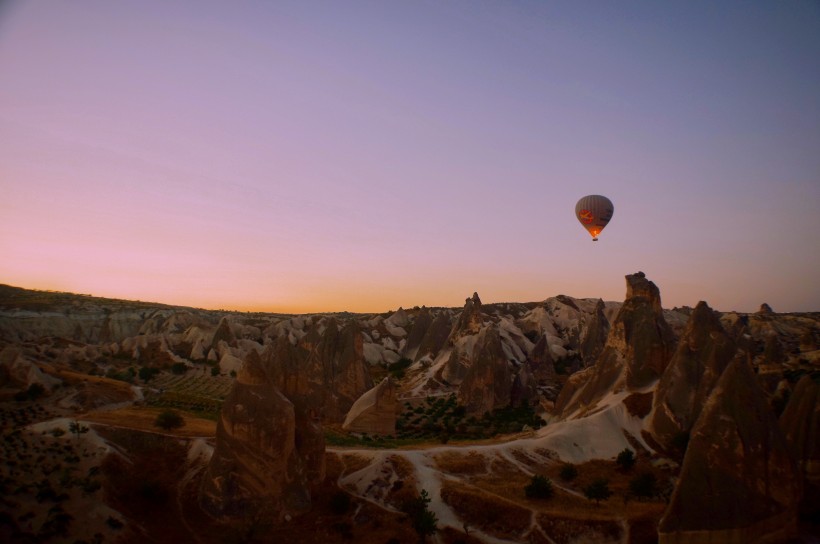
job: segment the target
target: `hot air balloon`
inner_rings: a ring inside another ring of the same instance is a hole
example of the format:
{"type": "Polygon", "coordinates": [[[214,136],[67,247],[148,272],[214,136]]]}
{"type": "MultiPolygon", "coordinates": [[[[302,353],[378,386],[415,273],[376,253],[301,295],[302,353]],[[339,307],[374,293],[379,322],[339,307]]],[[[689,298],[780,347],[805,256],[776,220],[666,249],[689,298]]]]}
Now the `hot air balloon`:
{"type": "Polygon", "coordinates": [[[589,195],[581,198],[577,203],[575,209],[575,213],[577,218],[582,225],[590,234],[593,238],[593,241],[598,241],[597,237],[610,221],[614,212],[614,207],[611,201],[607,197],[600,195],[589,195]]]}

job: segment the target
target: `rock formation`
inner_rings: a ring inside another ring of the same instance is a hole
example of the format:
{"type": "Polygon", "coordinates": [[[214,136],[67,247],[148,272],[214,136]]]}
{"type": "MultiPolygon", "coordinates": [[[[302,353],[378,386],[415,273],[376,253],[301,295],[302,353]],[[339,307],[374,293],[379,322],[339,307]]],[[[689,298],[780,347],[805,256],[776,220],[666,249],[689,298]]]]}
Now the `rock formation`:
{"type": "Polygon", "coordinates": [[[716,314],[706,303],[701,301],[693,311],[675,352],[660,380],[655,392],[652,411],[649,417],[649,426],[655,439],[668,450],[672,449],[674,441],[680,436],[688,434],[700,414],[702,407],[721,375],[732,359],[736,350],[735,343],[724,330],[716,314]]]}
{"type": "Polygon", "coordinates": [[[448,343],[453,344],[460,336],[476,334],[482,327],[483,322],[482,313],[482,303],[477,293],[473,293],[472,297],[465,300],[465,305],[461,313],[453,326],[448,339],[448,343]]]}
{"type": "Polygon", "coordinates": [[[433,321],[433,317],[427,308],[422,308],[416,316],[407,338],[404,346],[402,350],[402,355],[412,360],[415,356],[425,336],[433,321]]]}
{"type": "Polygon", "coordinates": [[[581,338],[579,349],[582,360],[588,364],[596,360],[604,348],[610,327],[609,322],[604,314],[605,306],[603,300],[599,299],[596,304],[594,312],[591,317],[585,325],[582,340],[581,338]]]}
{"type": "Polygon", "coordinates": [[[503,351],[500,338],[496,329],[487,327],[483,329],[476,337],[474,346],[469,364],[464,371],[464,376],[458,390],[458,399],[460,404],[466,407],[468,413],[479,415],[510,404],[510,397],[512,385],[512,378],[509,366],[503,351]]]}
{"type": "Polygon", "coordinates": [[[424,335],[413,357],[414,361],[428,356],[432,358],[439,354],[447,342],[451,329],[450,314],[446,311],[440,311],[426,330],[424,335]]]}
{"type": "Polygon", "coordinates": [[[32,385],[38,385],[49,391],[59,384],[61,380],[42,372],[38,366],[25,358],[20,348],[9,346],[0,351],[0,391],[7,389],[11,392],[28,389],[32,385]]]}
{"type": "Polygon", "coordinates": [[[262,356],[264,364],[277,387],[289,398],[301,406],[309,407],[316,416],[324,420],[340,422],[353,404],[362,394],[374,386],[364,357],[362,332],[355,322],[351,322],[340,331],[335,320],[331,318],[321,334],[317,324],[294,347],[287,336],[280,336],[275,343],[267,347],[262,356]]]}
{"type": "Polygon", "coordinates": [[[659,542],[679,544],[720,542],[733,543],[749,543],[784,540],[791,536],[796,528],[797,505],[801,493],[800,478],[784,437],[751,368],[743,358],[736,358],[725,370],[705,404],[701,414],[693,428],[678,482],[659,527],[659,542]]]}
{"type": "Polygon", "coordinates": [[[390,377],[386,377],[376,386],[363,394],[352,406],[345,419],[342,428],[349,431],[371,434],[388,435],[395,435],[396,415],[398,407],[397,396],[398,391],[396,385],[390,377]]]}
{"type": "Polygon", "coordinates": [[[807,477],[820,483],[820,386],[809,375],[804,375],[797,384],[780,418],[780,423],[794,458],[807,477]]]}
{"type": "Polygon", "coordinates": [[[668,362],[674,347],[674,336],[663,316],[658,288],[641,272],[626,276],[627,288],[626,299],[612,325],[604,348],[594,366],[583,374],[562,390],[556,403],[556,409],[559,413],[568,414],[583,406],[591,406],[608,393],[625,389],[632,390],[644,388],[660,377],[668,362]]]}
{"type": "Polygon", "coordinates": [[[204,510],[217,517],[253,516],[258,515],[275,521],[307,510],[310,506],[309,476],[305,455],[324,455],[324,447],[319,451],[300,452],[297,446],[305,447],[297,441],[297,420],[293,404],[274,385],[262,366],[258,357],[250,356],[242,368],[228,397],[224,402],[217,428],[216,447],[203,479],[199,500],[204,510]]]}

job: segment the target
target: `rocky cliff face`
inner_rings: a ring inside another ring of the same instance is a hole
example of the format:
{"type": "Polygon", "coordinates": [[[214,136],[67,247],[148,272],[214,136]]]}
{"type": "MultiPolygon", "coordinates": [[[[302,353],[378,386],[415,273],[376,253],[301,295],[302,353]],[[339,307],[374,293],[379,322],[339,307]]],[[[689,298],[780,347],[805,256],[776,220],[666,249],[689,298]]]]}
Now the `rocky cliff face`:
{"type": "Polygon", "coordinates": [[[723,372],[735,355],[736,344],[724,330],[715,312],[704,302],[700,302],[693,311],[683,335],[671,360],[660,380],[655,392],[652,411],[649,417],[649,427],[656,441],[670,451],[678,437],[688,434],[697,419],[706,400],[723,372]]]}
{"type": "Polygon", "coordinates": [[[496,330],[491,328],[484,328],[476,336],[473,354],[468,366],[464,371],[464,376],[458,389],[458,399],[460,404],[466,407],[468,413],[480,415],[492,410],[509,405],[511,400],[512,376],[502,348],[500,338],[496,330]]]}
{"type": "Polygon", "coordinates": [[[640,389],[649,385],[663,373],[674,347],[675,340],[671,329],[665,321],[661,307],[659,289],[641,272],[626,276],[627,289],[626,299],[612,325],[604,348],[593,367],[581,377],[576,378],[571,386],[562,390],[556,402],[556,412],[566,415],[582,407],[590,407],[610,392],[640,389]]]}
{"type": "Polygon", "coordinates": [[[797,506],[801,493],[800,478],[784,437],[749,364],[744,359],[735,359],[723,372],[693,428],[677,486],[659,527],[659,542],[676,544],[718,542],[753,543],[787,538],[795,533],[797,506]]]}
{"type": "Polygon", "coordinates": [[[473,293],[472,297],[466,299],[464,308],[453,326],[448,339],[449,344],[455,343],[461,336],[477,334],[481,329],[483,324],[482,309],[482,303],[477,293],[473,293]]]}
{"type": "Polygon", "coordinates": [[[820,385],[809,376],[805,374],[799,381],[791,395],[788,403],[780,418],[780,425],[783,430],[791,451],[795,459],[807,478],[820,484],[820,385]]]}
{"type": "Polygon", "coordinates": [[[261,516],[268,519],[281,520],[286,516],[304,512],[310,508],[310,476],[306,457],[324,455],[323,443],[320,451],[299,451],[300,447],[304,450],[305,444],[297,444],[297,420],[294,406],[275,386],[258,359],[252,355],[239,373],[229,396],[225,401],[217,427],[216,447],[203,479],[199,502],[205,510],[216,517],[261,516]]]}
{"type": "Polygon", "coordinates": [[[315,416],[328,421],[341,421],[352,405],[362,394],[374,386],[364,357],[362,332],[356,323],[350,323],[340,331],[335,320],[331,319],[320,334],[318,324],[294,346],[287,336],[280,336],[275,343],[267,348],[262,356],[264,364],[277,386],[288,398],[297,399],[297,404],[310,408],[315,416]]]}
{"type": "Polygon", "coordinates": [[[397,397],[398,389],[390,377],[386,377],[376,386],[362,395],[353,405],[348,413],[342,426],[344,430],[369,434],[390,435],[395,435],[398,404],[397,397]]]}

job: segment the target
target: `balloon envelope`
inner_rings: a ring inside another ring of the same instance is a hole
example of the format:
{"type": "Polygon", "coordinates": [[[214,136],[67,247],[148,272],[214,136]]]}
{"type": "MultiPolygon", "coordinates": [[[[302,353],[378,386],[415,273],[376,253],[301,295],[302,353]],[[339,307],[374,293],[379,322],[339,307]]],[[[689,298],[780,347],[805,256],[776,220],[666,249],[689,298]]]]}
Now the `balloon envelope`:
{"type": "Polygon", "coordinates": [[[614,211],[614,207],[611,201],[607,197],[600,195],[589,195],[581,198],[577,203],[575,209],[576,217],[582,225],[590,234],[593,238],[593,241],[597,241],[597,237],[612,218],[614,211]]]}

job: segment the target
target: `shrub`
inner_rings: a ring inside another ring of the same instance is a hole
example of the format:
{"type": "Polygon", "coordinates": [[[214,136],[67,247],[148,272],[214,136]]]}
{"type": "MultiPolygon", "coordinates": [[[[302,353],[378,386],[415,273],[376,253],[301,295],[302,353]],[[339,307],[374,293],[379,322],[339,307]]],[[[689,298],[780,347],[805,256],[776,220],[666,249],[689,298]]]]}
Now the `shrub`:
{"type": "Polygon", "coordinates": [[[525,496],[529,498],[548,499],[552,497],[554,492],[551,480],[541,475],[534,475],[531,480],[530,484],[525,487],[525,496]]]}
{"type": "Polygon", "coordinates": [[[438,520],[434,512],[430,511],[428,507],[431,500],[427,491],[422,489],[420,496],[405,503],[403,511],[409,516],[411,524],[419,536],[420,541],[424,542],[427,536],[432,535],[438,530],[437,526],[438,520]]]}
{"type": "Polygon", "coordinates": [[[592,482],[591,484],[584,488],[584,495],[590,500],[595,500],[597,505],[599,505],[601,500],[606,500],[613,494],[608,485],[608,480],[600,478],[592,482]]]}
{"type": "Polygon", "coordinates": [[[626,448],[617,455],[616,462],[623,470],[628,470],[632,468],[636,461],[633,450],[626,448]]]}
{"type": "Polygon", "coordinates": [[[141,380],[146,383],[152,379],[155,375],[159,373],[159,369],[144,366],[139,369],[138,375],[141,380]]]}
{"type": "Polygon", "coordinates": [[[79,441],[80,435],[89,432],[89,427],[82,425],[79,421],[75,420],[69,424],[69,431],[74,434],[79,441]]]}
{"type": "Polygon", "coordinates": [[[578,476],[578,472],[577,468],[572,464],[568,463],[563,465],[561,469],[560,474],[561,479],[568,482],[574,480],[578,476]]]}
{"type": "Polygon", "coordinates": [[[180,414],[173,410],[167,409],[169,410],[163,410],[157,417],[155,421],[155,426],[159,427],[167,431],[181,427],[185,424],[184,420],[180,414]]]}
{"type": "Polygon", "coordinates": [[[635,496],[645,498],[651,498],[658,495],[659,491],[657,480],[654,474],[650,472],[644,472],[637,475],[629,482],[629,494],[635,496]]]}
{"type": "Polygon", "coordinates": [[[181,375],[186,373],[187,369],[188,369],[186,364],[181,362],[179,363],[174,363],[171,367],[171,372],[176,375],[181,375]]]}

